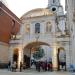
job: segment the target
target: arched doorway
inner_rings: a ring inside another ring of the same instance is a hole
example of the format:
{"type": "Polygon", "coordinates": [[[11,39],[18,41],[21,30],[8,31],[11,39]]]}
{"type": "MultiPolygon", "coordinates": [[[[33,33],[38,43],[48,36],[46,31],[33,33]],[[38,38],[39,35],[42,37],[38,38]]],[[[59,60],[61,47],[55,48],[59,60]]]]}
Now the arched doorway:
{"type": "MultiPolygon", "coordinates": [[[[48,59],[48,56],[43,54],[48,54],[49,55],[47,51],[47,49],[49,50],[50,49],[51,50],[50,45],[46,43],[43,42],[39,42],[39,41],[38,42],[32,42],[32,43],[30,43],[24,47],[24,52],[23,52],[23,55],[24,55],[24,60],[23,61],[24,61],[24,63],[26,63],[26,65],[27,67],[26,68],[28,68],[31,67],[33,61],[39,61],[40,60],[40,61],[48,61],[49,62],[50,59],[53,59],[49,57],[48,59]],[[45,48],[46,50],[44,50],[45,48]],[[35,56],[34,56],[35,53],[35,56]],[[36,53],[38,53],[36,54],[36,53]],[[42,52],[42,53],[41,53],[42,52]],[[39,54],[39,55],[38,54],[39,54]],[[37,56],[36,56],[37,55],[37,56]]],[[[52,61],[52,60],[51,61],[52,61]]]]}
{"type": "Polygon", "coordinates": [[[18,63],[19,53],[19,49],[17,48],[16,47],[13,51],[13,62],[16,62],[17,63],[17,67],[18,67],[18,63]]]}
{"type": "Polygon", "coordinates": [[[66,53],[64,48],[63,47],[59,47],[61,48],[58,48],[57,58],[58,62],[58,70],[63,70],[61,69],[66,70],[66,53]]]}

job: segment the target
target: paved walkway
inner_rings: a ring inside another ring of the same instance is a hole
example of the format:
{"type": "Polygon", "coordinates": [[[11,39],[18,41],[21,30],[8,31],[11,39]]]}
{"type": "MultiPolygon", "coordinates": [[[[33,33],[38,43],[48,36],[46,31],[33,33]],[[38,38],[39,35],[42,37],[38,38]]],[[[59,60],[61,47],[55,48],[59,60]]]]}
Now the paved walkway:
{"type": "Polygon", "coordinates": [[[75,75],[75,73],[71,73],[62,71],[58,72],[57,71],[49,72],[39,72],[31,70],[26,70],[22,72],[17,71],[19,72],[13,72],[3,69],[5,70],[0,70],[0,75],[75,75]]]}

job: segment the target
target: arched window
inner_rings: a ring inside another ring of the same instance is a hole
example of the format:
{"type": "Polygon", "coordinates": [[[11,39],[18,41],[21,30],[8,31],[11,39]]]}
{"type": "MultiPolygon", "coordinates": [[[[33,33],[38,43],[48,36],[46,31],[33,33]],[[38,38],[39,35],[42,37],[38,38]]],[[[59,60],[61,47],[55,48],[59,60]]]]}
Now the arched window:
{"type": "Polygon", "coordinates": [[[35,26],[35,33],[40,33],[40,23],[36,23],[35,26]]]}

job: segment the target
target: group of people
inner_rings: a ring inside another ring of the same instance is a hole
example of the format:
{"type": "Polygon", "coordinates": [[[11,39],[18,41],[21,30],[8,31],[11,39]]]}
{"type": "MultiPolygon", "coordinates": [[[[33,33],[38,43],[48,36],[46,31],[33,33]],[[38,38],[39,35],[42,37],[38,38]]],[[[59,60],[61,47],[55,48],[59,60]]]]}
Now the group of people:
{"type": "Polygon", "coordinates": [[[66,72],[66,62],[59,62],[59,69],[57,70],[65,70],[66,72]]]}
{"type": "Polygon", "coordinates": [[[8,70],[12,71],[16,71],[17,67],[17,63],[15,62],[11,63],[9,60],[8,66],[8,70]]]}
{"type": "MultiPolygon", "coordinates": [[[[13,72],[13,71],[16,72],[16,71],[18,67],[17,68],[17,63],[15,62],[11,63],[10,61],[8,64],[8,70],[9,70],[13,72]]],[[[20,62],[20,66],[19,71],[21,72],[23,68],[23,64],[24,63],[20,62]]],[[[24,67],[25,69],[25,64],[24,67]]]]}
{"type": "MultiPolygon", "coordinates": [[[[34,65],[37,72],[38,70],[40,73],[41,70],[46,71],[52,71],[53,69],[52,62],[42,61],[36,61],[32,63],[31,66],[34,65]]],[[[8,70],[13,71],[11,72],[15,71],[16,73],[17,67],[17,63],[15,62],[11,63],[10,61],[8,64],[8,70]]],[[[20,65],[19,70],[20,72],[27,67],[26,66],[26,65],[21,62],[20,61],[20,65]]]]}
{"type": "MultiPolygon", "coordinates": [[[[53,66],[52,61],[46,62],[48,61],[33,61],[35,62],[31,62],[31,66],[34,66],[34,69],[37,69],[35,70],[39,72],[42,71],[53,71],[53,66]]],[[[14,71],[15,73],[18,67],[16,62],[11,63],[10,61],[8,64],[8,70],[12,71],[13,72],[14,71]]],[[[20,73],[23,69],[26,69],[26,64],[21,62],[20,63],[19,69],[20,73]]],[[[66,71],[66,64],[64,63],[59,63],[59,70],[61,66],[62,70],[63,68],[64,66],[66,71]]]]}
{"type": "Polygon", "coordinates": [[[31,65],[35,65],[36,70],[40,72],[41,70],[46,71],[52,71],[53,69],[52,62],[42,61],[37,61],[36,63],[36,61],[31,65]]]}

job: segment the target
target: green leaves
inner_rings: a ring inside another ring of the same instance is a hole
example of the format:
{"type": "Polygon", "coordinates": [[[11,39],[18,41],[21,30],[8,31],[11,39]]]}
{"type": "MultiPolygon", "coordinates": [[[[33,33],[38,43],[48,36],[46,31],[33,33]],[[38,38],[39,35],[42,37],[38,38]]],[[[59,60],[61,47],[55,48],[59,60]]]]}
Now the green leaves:
{"type": "Polygon", "coordinates": [[[37,48],[36,49],[36,50],[34,54],[33,55],[34,59],[38,59],[36,60],[40,59],[45,55],[44,51],[45,50],[40,47],[39,47],[37,48]]]}

